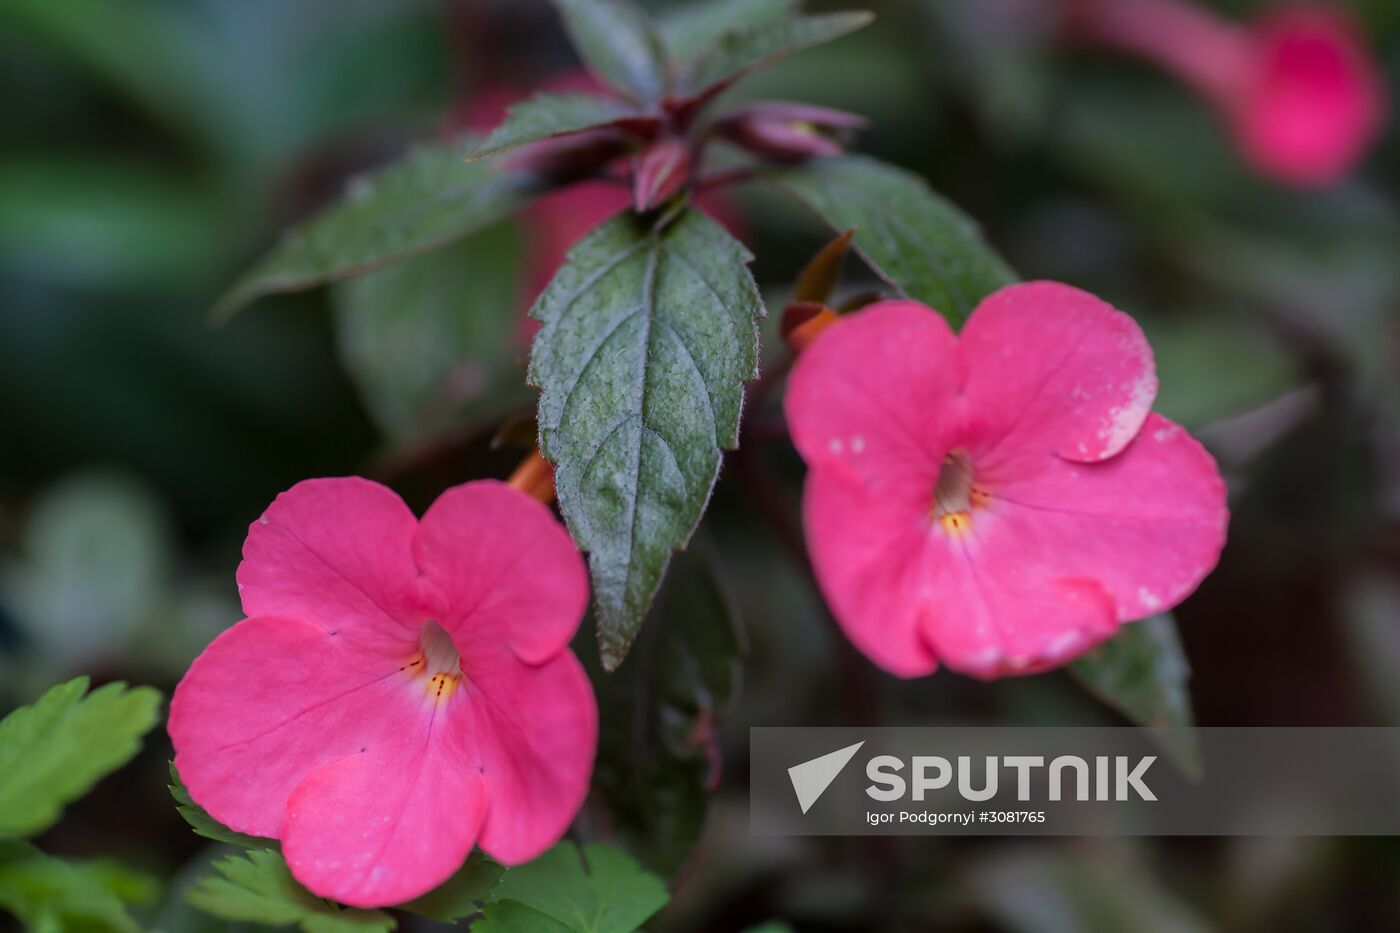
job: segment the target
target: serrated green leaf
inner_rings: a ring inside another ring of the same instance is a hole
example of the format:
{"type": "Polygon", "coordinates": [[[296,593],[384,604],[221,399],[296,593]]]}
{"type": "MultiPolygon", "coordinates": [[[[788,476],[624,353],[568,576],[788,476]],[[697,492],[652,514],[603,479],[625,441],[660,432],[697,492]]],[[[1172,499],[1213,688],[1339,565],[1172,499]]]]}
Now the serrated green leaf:
{"type": "Polygon", "coordinates": [[[561,842],[531,862],[508,870],[495,889],[483,920],[472,925],[473,933],[631,933],[670,900],[662,880],[643,871],[634,861],[615,849],[599,844],[589,844],[581,851],[571,842],[561,842]]]}
{"type": "Polygon", "coordinates": [[[167,787],[177,804],[177,811],[198,836],[248,849],[276,849],[279,845],[277,840],[248,835],[231,829],[213,818],[201,806],[194,802],[172,760],[169,764],[169,772],[172,783],[167,787]]]}
{"type": "Polygon", "coordinates": [[[26,836],[38,833],[57,821],[65,805],[86,793],[100,778],[123,765],[139,751],[142,737],[158,722],[161,694],[147,686],[128,689],[124,683],[108,684],[86,696],[90,680],[82,676],[48,690],[34,705],[19,708],[0,722],[0,834],[26,836]]]}
{"type": "Polygon", "coordinates": [[[795,17],[778,17],[762,20],[746,28],[723,32],[708,50],[700,52],[684,73],[683,86],[690,91],[712,94],[754,71],[768,66],[788,55],[809,47],[832,41],[867,25],[873,20],[873,14],[862,11],[795,17]]]}
{"type": "Polygon", "coordinates": [[[562,16],[572,42],[589,69],[608,84],[643,104],[651,104],[660,100],[667,91],[667,64],[664,50],[652,24],[643,10],[629,0],[552,0],[562,16]]]}
{"type": "Polygon", "coordinates": [[[1199,748],[1193,731],[1194,723],[1188,686],[1190,670],[1172,615],[1165,614],[1124,625],[1114,637],[1075,661],[1069,671],[1088,691],[1138,725],[1158,730],[1154,733],[1173,760],[1188,775],[1199,774],[1199,748]]]}
{"type": "Polygon", "coordinates": [[[505,901],[486,905],[481,919],[471,925],[471,933],[573,933],[574,928],[559,922],[540,912],[515,901],[505,901]]]}
{"type": "Polygon", "coordinates": [[[128,912],[127,904],[149,904],[158,896],[159,884],[155,879],[107,861],[68,861],[49,856],[25,842],[14,839],[0,839],[0,908],[19,919],[31,933],[62,933],[69,930],[111,931],[115,933],[140,933],[141,927],[128,912]]]}
{"type": "Polygon", "coordinates": [[[869,158],[852,156],[815,160],[798,167],[773,171],[770,178],[821,217],[836,232],[856,227],[854,247],[876,274],[908,297],[924,303],[939,311],[957,327],[984,296],[1014,281],[1014,275],[1001,257],[987,245],[974,222],[950,203],[932,191],[920,176],[869,158]]]}
{"type": "Polygon", "coordinates": [[[505,870],[503,866],[479,852],[473,852],[461,868],[438,888],[412,901],[399,905],[401,909],[411,911],[445,923],[449,923],[478,912],[480,903],[488,898],[500,880],[505,870]]]}
{"type": "Polygon", "coordinates": [[[724,589],[706,549],[694,546],[676,557],[648,623],[632,649],[637,659],[614,675],[594,677],[600,713],[599,751],[594,774],[595,793],[608,812],[607,822],[645,867],[665,877],[675,873],[692,851],[703,827],[718,756],[716,733],[719,719],[731,708],[739,687],[743,636],[734,603],[724,589]]]}
{"type": "Polygon", "coordinates": [[[332,293],[339,355],[376,422],[388,437],[404,442],[424,439],[475,417],[494,416],[526,400],[520,369],[519,307],[523,244],[513,224],[503,224],[388,268],[338,284],[332,293]]]}
{"type": "Polygon", "coordinates": [[[757,320],[764,313],[760,296],[747,266],[753,257],[716,222],[690,209],[661,230],[626,212],[599,226],[575,247],[531,312],[544,326],[535,339],[530,368],[530,381],[542,389],[539,406],[541,450],[555,465],[559,505],[578,545],[589,553],[603,663],[610,671],[622,661],[656,592],[672,550],[685,544],[702,515],[719,470],[721,449],[737,446],[743,381],[756,376],[757,320]]]}
{"type": "Polygon", "coordinates": [[[702,0],[666,13],[658,22],[658,31],[664,45],[676,63],[686,63],[716,44],[728,33],[747,30],[782,17],[796,14],[801,5],[800,0],[702,0]]]}
{"type": "Polygon", "coordinates": [[[636,115],[635,111],[619,102],[592,94],[575,93],[569,94],[541,93],[510,106],[506,117],[479,146],[471,150],[467,157],[468,161],[481,160],[522,145],[610,124],[636,115]]]}
{"type": "Polygon", "coordinates": [[[216,303],[212,315],[222,319],[253,300],[270,294],[302,290],[368,272],[440,246],[502,220],[522,204],[533,182],[525,176],[498,172],[483,164],[466,164],[463,159],[468,140],[418,145],[395,163],[351,181],[343,197],[284,235],[279,243],[236,282],[216,303]]]}
{"type": "Polygon", "coordinates": [[[188,902],[201,910],[226,919],[278,926],[296,926],[307,933],[386,933],[397,928],[396,921],[382,910],[342,909],[310,893],[294,879],[281,855],[268,850],[252,850],[243,855],[232,856],[216,861],[214,867],[222,877],[209,875],[196,882],[187,895],[188,902]]]}

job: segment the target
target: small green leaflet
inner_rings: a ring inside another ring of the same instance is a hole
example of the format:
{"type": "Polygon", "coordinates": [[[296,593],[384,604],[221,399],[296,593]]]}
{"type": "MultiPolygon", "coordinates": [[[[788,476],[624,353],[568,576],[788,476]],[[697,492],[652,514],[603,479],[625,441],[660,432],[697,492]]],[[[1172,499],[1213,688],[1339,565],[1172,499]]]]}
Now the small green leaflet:
{"type": "Polygon", "coordinates": [[[544,326],[534,341],[529,381],[542,389],[539,405],[541,451],[555,465],[560,508],[579,546],[589,553],[603,664],[611,671],[622,661],[643,620],[673,549],[684,546],[702,515],[719,471],[721,449],[737,446],[743,381],[756,376],[757,320],[765,311],[747,265],[753,256],[716,223],[698,211],[687,210],[666,226],[623,213],[599,226],[576,245],[531,312],[544,326]]]}
{"type": "Polygon", "coordinates": [[[613,87],[644,105],[656,104],[668,90],[667,63],[663,47],[649,19],[641,9],[629,0],[552,0],[562,17],[573,44],[590,70],[613,87]]]}
{"type": "Polygon", "coordinates": [[[866,26],[874,19],[869,12],[856,11],[806,16],[780,16],[761,20],[747,27],[723,32],[714,45],[699,53],[684,69],[682,83],[687,91],[702,92],[708,97],[755,71],[768,66],[788,55],[810,47],[832,41],[866,26]]]}
{"type": "Polygon", "coordinates": [[[352,181],[343,197],[289,232],[218,300],[212,312],[216,319],[225,318],[244,305],[269,294],[307,289],[367,272],[443,245],[505,218],[525,200],[535,182],[523,175],[498,172],[483,164],[464,164],[462,155],[470,146],[469,140],[420,145],[390,165],[352,181]]]}
{"type": "Polygon", "coordinates": [[[1200,762],[1188,685],[1190,670],[1172,615],[1165,614],[1124,625],[1114,637],[1074,662],[1068,670],[1088,691],[1138,725],[1157,730],[1154,734],[1177,765],[1190,777],[1200,773],[1200,762]]]}
{"type": "Polygon", "coordinates": [[[507,116],[478,147],[469,151],[468,161],[481,160],[519,146],[549,138],[578,132],[602,125],[608,125],[635,115],[635,111],[616,101],[596,95],[579,93],[569,94],[540,93],[509,108],[507,116]]]}
{"type": "Polygon", "coordinates": [[[143,929],[128,912],[127,904],[146,904],[155,901],[160,884],[153,878],[132,871],[112,862],[94,860],[68,861],[47,855],[26,842],[15,839],[0,839],[0,914],[7,912],[18,918],[31,933],[63,933],[70,930],[91,930],[115,933],[139,933],[143,929]]]}
{"type": "Polygon", "coordinates": [[[168,788],[177,805],[177,811],[199,836],[248,849],[277,848],[279,844],[277,840],[248,835],[231,829],[213,818],[202,807],[195,803],[183,783],[173,761],[168,764],[171,783],[168,788]]]}
{"type": "Polygon", "coordinates": [[[658,28],[662,41],[673,61],[684,65],[719,42],[726,34],[748,30],[780,18],[796,15],[801,5],[800,0],[702,0],[669,12],[660,19],[658,28]]]}
{"type": "Polygon", "coordinates": [[[158,722],[161,694],[147,686],[128,689],[124,683],[109,683],[86,696],[90,680],[80,677],[50,689],[35,704],[19,708],[0,721],[0,835],[28,836],[42,831],[58,820],[65,805],[85,794],[100,778],[122,766],[140,750],[142,737],[158,722]]]}
{"type": "Polygon", "coordinates": [[[769,178],[820,216],[835,231],[857,228],[854,247],[875,273],[907,297],[924,303],[942,313],[956,328],[985,296],[1016,280],[1005,262],[987,245],[973,221],[943,198],[935,194],[919,176],[869,158],[852,156],[841,158],[812,160],[804,165],[772,172],[769,178]]]}
{"type": "Polygon", "coordinates": [[[647,873],[623,853],[605,845],[589,844],[581,850],[571,842],[559,843],[533,861],[507,871],[493,893],[482,918],[471,926],[472,933],[632,933],[670,900],[662,880],[647,873]]]}
{"type": "Polygon", "coordinates": [[[188,892],[188,901],[200,910],[226,919],[278,926],[296,925],[305,933],[386,933],[397,928],[396,920],[378,910],[344,909],[313,895],[294,880],[281,854],[267,850],[253,850],[241,855],[229,856],[213,863],[219,875],[202,877],[188,892]]]}
{"type": "Polygon", "coordinates": [[[487,899],[500,880],[505,870],[503,866],[479,852],[473,852],[461,868],[444,883],[432,891],[399,907],[445,923],[449,923],[478,912],[480,903],[487,899]]]}

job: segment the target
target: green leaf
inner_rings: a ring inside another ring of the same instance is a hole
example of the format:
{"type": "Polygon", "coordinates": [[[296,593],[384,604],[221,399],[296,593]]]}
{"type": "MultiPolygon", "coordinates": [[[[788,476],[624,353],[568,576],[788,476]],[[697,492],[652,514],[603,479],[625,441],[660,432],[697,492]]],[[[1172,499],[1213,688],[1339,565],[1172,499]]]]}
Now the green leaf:
{"type": "Polygon", "coordinates": [[[739,688],[740,658],[745,649],[737,612],[705,550],[694,546],[676,557],[648,624],[632,649],[637,659],[612,676],[593,677],[600,711],[600,738],[593,788],[609,813],[607,821],[647,868],[664,876],[674,875],[691,852],[703,828],[713,778],[719,766],[716,731],[719,719],[731,708],[739,688]]]}
{"type": "Polygon", "coordinates": [[[192,828],[196,834],[213,840],[249,849],[277,848],[279,844],[277,840],[248,835],[231,829],[216,820],[194,801],[185,786],[173,761],[168,764],[171,782],[168,788],[177,805],[177,811],[192,828]]]}
{"type": "Polygon", "coordinates": [[[80,677],[50,689],[33,705],[19,708],[0,721],[0,834],[27,836],[42,831],[58,820],[65,805],[86,793],[100,778],[122,766],[140,750],[142,737],[158,722],[161,694],[147,686],[128,689],[124,683],[110,683],[86,696],[90,680],[80,677]]]}
{"type": "Polygon", "coordinates": [[[718,43],[728,33],[744,31],[780,18],[796,14],[801,5],[800,0],[702,0],[667,13],[658,23],[658,29],[663,43],[675,62],[686,63],[718,43]]]}
{"type": "Polygon", "coordinates": [[[662,44],[645,12],[629,0],[552,0],[563,18],[571,40],[589,69],[613,87],[648,105],[659,101],[667,91],[667,64],[662,44]]]}
{"type": "Polygon", "coordinates": [[[747,265],[753,257],[716,222],[691,209],[659,229],[626,212],[601,225],[576,245],[531,312],[544,326],[535,339],[530,368],[531,383],[543,389],[539,405],[541,450],[557,466],[556,483],[561,510],[578,544],[589,553],[603,663],[611,671],[621,662],[640,626],[673,549],[684,546],[703,513],[720,467],[720,449],[737,446],[743,381],[756,376],[757,320],[765,312],[747,265]]]}
{"type": "Polygon", "coordinates": [[[858,11],[799,17],[778,17],[760,21],[748,28],[725,31],[714,45],[699,54],[685,70],[683,84],[689,90],[711,94],[732,84],[751,72],[768,66],[788,55],[809,47],[832,41],[867,25],[873,20],[873,13],[858,11]]]}
{"type": "Polygon", "coordinates": [[[25,842],[14,839],[0,839],[0,908],[19,919],[31,933],[64,933],[71,930],[94,930],[118,933],[140,933],[142,928],[127,911],[127,904],[151,904],[159,894],[159,884],[155,879],[107,861],[67,861],[49,856],[25,842]]]}
{"type": "Polygon", "coordinates": [[[398,926],[390,915],[377,910],[343,909],[310,893],[294,879],[281,855],[267,850],[255,850],[215,861],[214,866],[221,876],[207,876],[199,880],[188,893],[188,901],[201,910],[226,919],[278,926],[297,926],[306,933],[387,933],[398,926]]]}
{"type": "Polygon", "coordinates": [[[461,868],[450,878],[436,889],[412,901],[399,905],[401,909],[408,910],[445,923],[449,923],[478,912],[481,903],[489,897],[505,871],[504,867],[479,852],[473,852],[461,868]]]}
{"type": "Polygon", "coordinates": [[[540,912],[515,901],[506,901],[485,906],[482,919],[472,924],[470,930],[474,933],[572,933],[574,928],[559,922],[540,912]]]}
{"type": "Polygon", "coordinates": [[[22,558],[0,575],[0,586],[10,591],[16,621],[41,656],[60,661],[66,673],[92,668],[119,657],[132,631],[159,613],[170,594],[174,552],[173,533],[159,498],[150,488],[122,474],[93,470],[73,473],[46,489],[29,512],[21,541],[22,558]]]}
{"type": "Polygon", "coordinates": [[[591,94],[576,93],[568,94],[541,93],[509,107],[506,117],[479,146],[471,150],[467,157],[468,162],[480,160],[529,143],[611,124],[635,116],[635,111],[614,100],[591,94]]]}
{"type": "Polygon", "coordinates": [[[1169,613],[1124,625],[1114,637],[1074,662],[1068,670],[1088,691],[1138,725],[1153,728],[1165,750],[1187,775],[1197,775],[1200,769],[1199,750],[1193,729],[1194,723],[1188,686],[1190,669],[1181,644],[1174,619],[1169,613]]]}
{"type": "Polygon", "coordinates": [[[502,224],[433,252],[337,285],[332,293],[339,355],[371,413],[386,435],[399,441],[421,440],[472,418],[494,416],[526,399],[521,372],[519,296],[522,271],[522,237],[512,224],[502,224]]]}
{"type": "Polygon", "coordinates": [[[834,231],[858,228],[853,246],[878,276],[908,297],[927,304],[942,313],[955,326],[963,321],[982,298],[1015,279],[1006,263],[986,244],[973,221],[947,201],[932,191],[920,176],[869,158],[853,157],[815,160],[798,167],[772,172],[771,179],[819,215],[834,231]]]}
{"type": "Polygon", "coordinates": [[[368,272],[440,246],[502,220],[521,204],[532,183],[524,175],[500,173],[485,165],[463,163],[462,154],[467,145],[462,141],[420,145],[387,167],[353,180],[342,198],[285,234],[277,246],[249,270],[217,301],[212,314],[221,319],[255,299],[274,293],[302,290],[368,272]]]}
{"type": "Polygon", "coordinates": [[[589,844],[581,851],[571,842],[562,842],[527,864],[506,871],[485,910],[485,919],[472,925],[474,933],[631,933],[670,900],[662,880],[643,871],[634,861],[615,849],[599,844],[589,844]]]}

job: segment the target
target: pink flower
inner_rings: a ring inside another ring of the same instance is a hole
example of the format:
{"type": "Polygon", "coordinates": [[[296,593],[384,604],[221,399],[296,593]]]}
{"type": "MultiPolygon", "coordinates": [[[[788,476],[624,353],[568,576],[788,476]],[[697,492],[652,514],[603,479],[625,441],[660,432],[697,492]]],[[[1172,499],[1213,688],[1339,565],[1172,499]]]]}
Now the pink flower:
{"type": "Polygon", "coordinates": [[[1383,126],[1387,107],[1385,89],[1379,68],[1361,38],[1355,23],[1341,10],[1330,6],[1290,6],[1270,11],[1255,23],[1243,27],[1185,0],[1073,0],[1072,30],[1078,38],[1104,43],[1151,59],[1208,98],[1229,124],[1242,155],[1261,173],[1285,183],[1306,187],[1326,186],[1341,180],[1374,144],[1383,126]]]}
{"type": "Polygon", "coordinates": [[[810,555],[826,600],[848,637],[877,664],[902,677],[928,674],[940,664],[981,677],[1032,672],[1063,663],[1112,635],[1120,624],[1169,609],[1187,597],[1215,564],[1225,539],[1225,488],[1212,458],[1185,430],[1150,412],[1157,385],[1151,349],[1134,321],[1087,293],[1055,282],[1009,286],[983,301],[956,337],[938,314],[913,301],[887,301],[838,320],[802,353],[793,372],[784,406],[794,442],[810,468],[804,495],[804,518],[810,555]]]}
{"type": "Polygon", "coordinates": [[[1244,155],[1265,174],[1301,186],[1326,186],[1341,180],[1374,144],[1384,124],[1386,107],[1383,81],[1353,22],[1336,9],[1300,7],[1275,11],[1255,26],[1251,68],[1233,112],[1234,131],[1244,155]]]}
{"type": "Polygon", "coordinates": [[[475,844],[508,865],[529,860],[561,837],[587,793],[597,738],[597,711],[590,684],[568,645],[586,608],[587,586],[583,562],[567,533],[544,505],[497,481],[476,481],[447,490],[419,521],[391,490],[362,478],[307,480],[282,493],[250,529],[237,577],[246,619],[225,631],[197,658],[173,695],[169,725],[178,768],[194,799],[215,818],[239,831],[280,840],[293,875],[315,894],[359,907],[400,903],[436,887],[459,867],[475,844]]]}

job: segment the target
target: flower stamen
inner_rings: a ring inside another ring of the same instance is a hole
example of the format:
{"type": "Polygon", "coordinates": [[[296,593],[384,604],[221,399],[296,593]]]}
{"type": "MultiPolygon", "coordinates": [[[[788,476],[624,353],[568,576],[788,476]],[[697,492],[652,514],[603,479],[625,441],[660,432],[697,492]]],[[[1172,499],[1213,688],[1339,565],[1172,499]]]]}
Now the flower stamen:
{"type": "Polygon", "coordinates": [[[436,702],[448,698],[455,692],[463,679],[460,663],[460,655],[450,636],[440,624],[431,619],[424,622],[420,636],[420,649],[416,656],[399,670],[409,672],[416,677],[426,675],[425,690],[436,702]]]}
{"type": "Polygon", "coordinates": [[[970,462],[965,452],[958,450],[949,453],[943,461],[934,488],[931,515],[948,535],[962,536],[972,529],[972,509],[986,505],[989,498],[985,491],[976,486],[970,462]]]}

